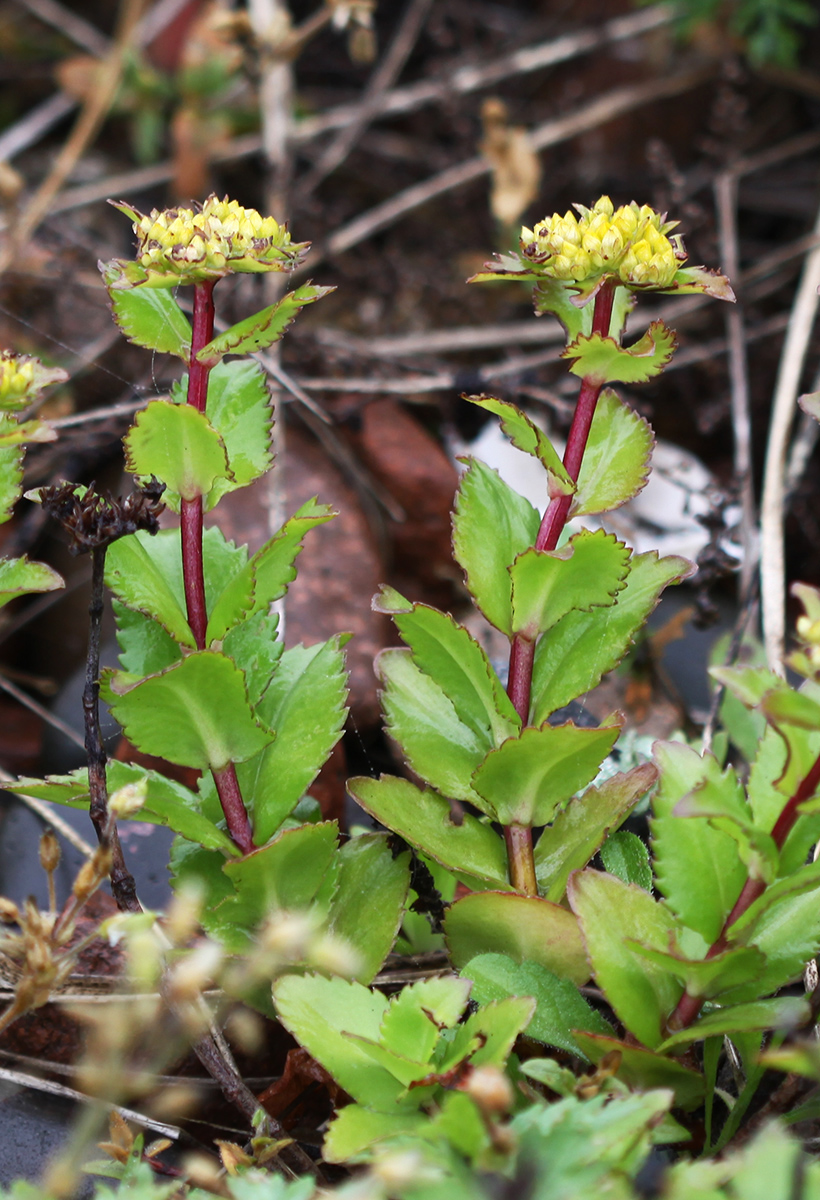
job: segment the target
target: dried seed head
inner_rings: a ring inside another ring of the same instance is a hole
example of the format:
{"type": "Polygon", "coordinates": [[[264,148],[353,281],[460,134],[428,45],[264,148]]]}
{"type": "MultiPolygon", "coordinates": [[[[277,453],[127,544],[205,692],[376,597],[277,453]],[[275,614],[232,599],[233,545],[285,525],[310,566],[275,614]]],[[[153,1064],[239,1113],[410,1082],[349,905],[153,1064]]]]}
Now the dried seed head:
{"type": "Polygon", "coordinates": [[[39,851],[40,863],[44,871],[50,874],[57,870],[61,857],[61,850],[56,836],[51,828],[47,828],[43,833],[40,840],[39,851]]]}
{"type": "Polygon", "coordinates": [[[486,1065],[475,1068],[469,1075],[462,1088],[474,1101],[484,1116],[497,1116],[509,1111],[513,1102],[513,1094],[511,1084],[504,1072],[494,1066],[486,1065]]]}
{"type": "Polygon", "coordinates": [[[0,896],[0,922],[7,924],[20,924],[20,913],[16,904],[8,898],[0,896]]]}
{"type": "Polygon", "coordinates": [[[119,819],[128,819],[134,816],[144,807],[147,795],[147,779],[143,778],[139,782],[127,785],[117,790],[109,797],[108,804],[109,812],[119,819]]]}

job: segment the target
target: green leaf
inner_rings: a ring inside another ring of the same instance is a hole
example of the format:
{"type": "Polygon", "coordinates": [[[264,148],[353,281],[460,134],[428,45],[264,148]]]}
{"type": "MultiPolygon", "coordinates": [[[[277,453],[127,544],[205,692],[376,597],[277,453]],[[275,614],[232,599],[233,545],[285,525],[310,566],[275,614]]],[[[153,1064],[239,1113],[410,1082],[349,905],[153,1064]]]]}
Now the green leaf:
{"type": "Polygon", "coordinates": [[[163,499],[174,511],[180,510],[176,496],[189,501],[208,494],[217,478],[229,478],[231,474],[223,441],[206,416],[188,404],[179,405],[163,400],[154,400],[136,416],[135,422],[124,439],[127,469],[138,476],[155,476],[168,487],[163,499]]]}
{"type": "Polygon", "coordinates": [[[790,1032],[806,1025],[811,1019],[810,1005],[807,997],[781,997],[774,999],[764,1000],[721,1008],[702,1017],[693,1025],[670,1036],[658,1048],[660,1053],[666,1053],[673,1049],[707,1037],[729,1035],[739,1032],[758,1030],[773,1030],[790,1032]]]}
{"type": "Polygon", "coordinates": [[[755,947],[765,955],[765,965],[748,986],[737,986],[725,999],[735,1003],[741,1003],[775,991],[801,975],[805,965],[820,949],[820,862],[812,862],[770,885],[765,891],[729,929],[730,943],[755,947]]]}
{"type": "Polygon", "coordinates": [[[421,789],[407,780],[384,775],[378,780],[365,777],[354,778],[348,782],[348,791],[360,806],[378,821],[422,850],[441,865],[472,882],[473,886],[506,885],[508,881],[506,852],[503,840],[491,828],[470,814],[462,813],[455,817],[448,801],[433,791],[421,789]]]}
{"type": "Polygon", "coordinates": [[[536,314],[541,315],[549,313],[557,317],[569,338],[574,338],[589,328],[591,317],[589,310],[591,306],[580,308],[572,302],[572,295],[564,282],[545,276],[530,276],[536,280],[533,290],[533,297],[536,314]]]}
{"type": "Polygon", "coordinates": [[[383,684],[382,703],[387,732],[398,743],[407,762],[420,778],[446,795],[472,803],[486,812],[486,805],[472,787],[471,776],[494,745],[488,730],[481,736],[460,719],[452,703],[437,684],[414,664],[411,650],[389,649],[378,654],[375,666],[378,677],[383,684]]]}
{"type": "Polygon", "coordinates": [[[383,1019],[380,1031],[380,1039],[383,1045],[419,1063],[430,1063],[442,1028],[451,1028],[458,1023],[466,1007],[471,991],[469,979],[447,975],[421,980],[401,989],[392,999],[383,1019]]]}
{"type": "Polygon", "coordinates": [[[259,613],[231,628],[223,642],[223,651],[243,671],[250,704],[255,710],[269,684],[282,655],[283,643],[277,636],[279,617],[277,613],[259,613]]]}
{"type": "Polygon", "coordinates": [[[519,737],[509,739],[488,755],[473,774],[473,786],[485,803],[484,808],[504,825],[515,824],[527,826],[544,825],[550,822],[561,805],[597,776],[602,761],[611,751],[620,731],[621,723],[594,728],[581,728],[568,723],[561,726],[545,725],[539,728],[526,727],[519,737]]]}
{"type": "MultiPolygon", "coordinates": [[[[724,780],[714,765],[702,781],[679,800],[674,811],[674,816],[686,818],[701,817],[709,820],[715,829],[725,832],[735,841],[737,850],[749,876],[770,882],[777,874],[778,852],[771,836],[755,825],[744,793],[731,771],[724,780]]],[[[708,769],[710,756],[704,756],[708,769]]]]}
{"type": "MultiPolygon", "coordinates": [[[[145,802],[137,817],[146,823],[165,825],[192,842],[232,855],[237,853],[236,846],[226,834],[200,812],[198,796],[182,785],[157,772],[134,765],[112,760],[107,764],[106,775],[109,792],[145,779],[147,786],[145,802]]],[[[43,780],[22,778],[6,786],[6,790],[12,790],[77,809],[87,809],[89,802],[88,778],[86,767],[62,776],[50,776],[43,780]]]]}
{"type": "Polygon", "coordinates": [[[655,901],[641,888],[623,883],[611,875],[587,870],[574,873],[569,880],[568,899],[578,918],[596,980],[616,1013],[630,1032],[649,1048],[656,1048],[662,1039],[665,1020],[680,998],[682,986],[668,970],[650,963],[636,954],[629,944],[632,939],[657,950],[668,950],[676,938],[677,926],[673,916],[661,903],[655,901]]]}
{"type": "MultiPolygon", "coordinates": [[[[162,353],[169,353],[188,363],[192,340],[192,330],[189,322],[169,289],[135,288],[126,290],[108,287],[115,322],[126,338],[135,344],[162,353]]],[[[108,286],[111,279],[102,264],[103,278],[108,286]]]]}
{"type": "Polygon", "coordinates": [[[621,823],[657,778],[657,771],[651,763],[643,763],[630,771],[613,776],[600,785],[588,788],[583,795],[575,798],[557,815],[551,826],[545,829],[536,843],[534,854],[537,880],[540,889],[547,899],[559,903],[563,898],[570,873],[585,866],[599,849],[607,835],[621,823]]]}
{"type": "Polygon", "coordinates": [[[298,646],[284,652],[274,675],[256,709],[256,717],[277,734],[261,753],[238,766],[240,787],[252,814],[255,844],[262,845],[271,837],[307,791],[341,735],[346,717],[347,680],[341,639],[337,637],[308,649],[298,646]]]}
{"type": "Polygon", "coordinates": [[[547,494],[550,499],[560,496],[573,494],[575,485],[566,470],[560,457],[545,433],[518,408],[511,403],[482,395],[478,396],[463,396],[465,400],[495,414],[500,418],[501,428],[516,448],[538,459],[547,471],[547,494]]]}
{"type": "Polygon", "coordinates": [[[482,739],[488,735],[497,746],[520,729],[521,721],[483,649],[465,628],[454,621],[452,617],[426,605],[409,603],[392,588],[384,587],[373,603],[374,610],[392,615],[400,635],[412,652],[414,663],[437,684],[452,703],[460,720],[469,725],[482,739]]]}
{"type": "Polygon", "coordinates": [[[223,870],[235,890],[216,905],[208,905],[202,919],[206,929],[219,938],[231,952],[245,953],[252,944],[253,932],[265,917],[278,910],[295,911],[308,909],[325,882],[327,875],[336,865],[338,828],[333,821],[283,831],[273,842],[238,859],[225,863],[223,870]]]}
{"type": "Polygon", "coordinates": [[[281,300],[236,324],[216,337],[199,350],[196,357],[198,361],[212,367],[226,354],[248,355],[265,349],[280,339],[301,309],[335,290],[333,287],[319,287],[305,284],[284,296],[281,300]]]}
{"type": "Polygon", "coordinates": [[[696,930],[709,945],[716,940],[746,880],[747,872],[739,856],[735,840],[705,817],[685,817],[675,812],[682,799],[694,792],[701,796],[706,795],[732,811],[745,809],[743,790],[732,768],[721,773],[720,765],[711,754],[698,755],[691,747],[679,742],[655,742],[654,754],[660,773],[660,785],[653,798],[651,832],[656,885],[673,913],[687,926],[696,930]]]}
{"type": "Polygon", "coordinates": [[[624,588],[629,571],[631,550],[612,533],[584,530],[570,538],[566,546],[551,552],[529,549],[516,558],[510,569],[512,588],[513,631],[533,640],[541,633],[552,628],[559,620],[574,609],[586,610],[614,605],[618,593],[624,588]]]}
{"type": "MultiPolygon", "coordinates": [[[[221,361],[209,374],[205,415],[221,438],[227,457],[229,476],[216,479],[204,502],[205,511],[210,511],[224,494],[245,486],[262,475],[270,468],[273,458],[271,450],[272,409],[265,375],[257,363],[246,360],[237,360],[226,363],[221,361]]],[[[172,390],[172,399],[179,402],[184,400],[188,377],[184,377],[172,390]]]]}
{"type": "MultiPolygon", "coordinates": [[[[683,983],[688,994],[707,998],[720,997],[722,1004],[729,993],[734,994],[733,989],[740,987],[759,977],[765,964],[765,958],[759,951],[749,947],[735,947],[707,959],[690,959],[678,954],[650,948],[630,939],[627,945],[640,957],[671,973],[683,983]]],[[[760,989],[754,989],[753,999],[760,995],[760,989]]]]}
{"type": "Polygon", "coordinates": [[[64,587],[64,581],[58,573],[45,564],[31,561],[25,555],[14,559],[0,558],[0,608],[17,596],[31,593],[52,591],[64,587]]]}
{"type": "Polygon", "coordinates": [[[456,497],[453,519],[453,547],[456,560],[465,572],[467,586],[477,605],[489,622],[508,636],[512,633],[511,582],[508,571],[517,555],[534,545],[540,525],[540,514],[526,499],[504,482],[496,472],[478,460],[471,460],[462,478],[456,497]]]}
{"type": "Polygon", "coordinates": [[[627,884],[633,883],[651,893],[652,889],[652,874],[647,847],[636,834],[621,830],[610,835],[601,847],[601,859],[606,872],[617,877],[627,884]]]}
{"type": "Polygon", "coordinates": [[[120,649],[119,661],[123,670],[134,675],[143,676],[160,672],[181,659],[182,653],[180,646],[159,622],[139,611],[128,607],[115,598],[112,603],[117,629],[117,638],[120,649]]]}
{"type": "Polygon", "coordinates": [[[512,996],[532,996],[536,1002],[536,1010],[527,1028],[527,1036],[585,1058],[571,1032],[575,1027],[604,1034],[612,1033],[609,1025],[582,997],[573,983],[557,976],[542,965],[526,961],[519,964],[505,954],[489,953],[476,956],[461,969],[461,976],[473,981],[472,998],[482,1004],[512,996]]]}
{"type": "MultiPolygon", "coordinates": [[[[799,782],[795,777],[809,769],[809,760],[813,761],[820,752],[820,731],[793,730],[788,744],[780,732],[769,726],[763,735],[757,755],[752,764],[747,787],[750,804],[756,825],[771,831],[784,806],[786,797],[781,789],[783,781],[794,789],[799,782]]],[[[798,817],[780,852],[779,873],[787,877],[804,863],[808,854],[820,838],[820,814],[806,813],[798,817]]]]}
{"type": "Polygon", "coordinates": [[[613,338],[596,333],[579,335],[563,352],[562,357],[571,360],[570,373],[599,385],[615,382],[634,384],[646,382],[661,372],[672,358],[676,345],[675,333],[660,320],[653,320],[640,340],[628,348],[624,348],[613,338]]]}
{"type": "Polygon", "coordinates": [[[231,762],[241,762],[255,754],[272,740],[273,734],[256,720],[249,709],[243,674],[226,655],[201,650],[163,672],[133,684],[121,673],[106,673],[101,693],[132,743],[142,751],[188,767],[221,769],[231,762]]]}
{"type": "Polygon", "coordinates": [[[315,975],[289,975],[274,982],[273,995],[278,1019],[349,1094],[372,1109],[390,1112],[416,1108],[411,1096],[404,1104],[399,1100],[404,1090],[399,1081],[370,1057],[347,1033],[378,1042],[382,1021],[388,1006],[386,997],[359,984],[336,978],[328,979],[315,975]]]}
{"type": "Polygon", "coordinates": [[[451,905],[444,922],[448,950],[457,970],[478,955],[486,953],[507,954],[517,962],[529,961],[544,966],[558,976],[580,985],[588,981],[590,970],[576,919],[568,910],[545,900],[509,892],[487,891],[466,895],[451,905]]]}
{"type": "Polygon", "coordinates": [[[231,627],[246,617],[258,612],[267,612],[271,604],[285,594],[289,585],[296,577],[295,559],[301,551],[304,537],[309,530],[330,520],[336,514],[329,506],[318,504],[314,498],[301,506],[272,539],[256,552],[241,572],[237,573],[226,586],[223,579],[222,590],[209,608],[210,614],[206,635],[207,642],[220,641],[231,627]]]}
{"type": "Polygon", "coordinates": [[[194,649],[196,644],[184,608],[164,568],[165,564],[159,556],[161,550],[168,549],[179,557],[179,531],[164,531],[156,536],[156,545],[151,545],[151,535],[143,531],[117,540],[106,550],[105,583],[121,602],[158,622],[177,643],[194,649]]]}
{"type": "Polygon", "coordinates": [[[0,524],[6,523],[11,517],[13,508],[22,493],[23,464],[23,451],[17,446],[0,446],[0,524]]]}
{"type": "Polygon", "coordinates": [[[647,421],[609,389],[603,389],[598,400],[578,477],[577,486],[570,510],[570,517],[610,511],[629,501],[641,491],[647,482],[654,443],[652,431],[647,421]]]}
{"type": "Polygon", "coordinates": [[[351,1103],[338,1110],[329,1125],[322,1147],[322,1158],[327,1163],[343,1163],[353,1159],[360,1161],[369,1156],[365,1153],[379,1143],[405,1138],[423,1139],[430,1134],[431,1118],[426,1112],[406,1111],[396,1113],[378,1112],[359,1104],[351,1103]]]}
{"type": "Polygon", "coordinates": [[[700,1073],[685,1066],[679,1061],[609,1036],[602,1036],[595,1032],[580,1031],[576,1030],[574,1036],[587,1057],[596,1065],[604,1058],[616,1051],[621,1058],[615,1075],[631,1089],[642,1090],[661,1088],[669,1088],[675,1093],[675,1105],[687,1110],[695,1107],[702,1102],[704,1091],[704,1079],[700,1073]]]}
{"type": "Polygon", "coordinates": [[[381,834],[365,834],[349,839],[338,852],[338,872],[335,891],[330,906],[328,927],[330,932],[346,941],[357,953],[360,962],[354,977],[360,982],[370,983],[393,947],[400,925],[409,885],[409,854],[392,854],[386,835],[381,834]]]}

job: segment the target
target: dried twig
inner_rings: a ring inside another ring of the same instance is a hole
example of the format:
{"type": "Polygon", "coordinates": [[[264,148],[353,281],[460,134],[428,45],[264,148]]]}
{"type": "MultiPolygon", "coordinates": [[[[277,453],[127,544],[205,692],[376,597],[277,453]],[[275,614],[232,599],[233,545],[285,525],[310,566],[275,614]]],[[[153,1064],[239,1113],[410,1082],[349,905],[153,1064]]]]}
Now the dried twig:
{"type": "Polygon", "coordinates": [[[310,194],[326,176],[333,172],[344,160],[370,122],[384,111],[385,95],[399,76],[423,27],[432,0],[409,0],[404,16],[391,44],[382,60],[373,72],[360,101],[358,115],[340,131],[325,149],[318,161],[299,183],[298,196],[300,201],[310,194]]]}
{"type": "Polygon", "coordinates": [[[0,255],[0,275],[10,267],[50,209],[54,198],[98,131],[114,99],[121,76],[127,51],[143,6],[143,0],[122,0],[117,33],[113,49],[106,59],[95,88],[91,90],[71,133],[61,150],[48,176],[24,209],[22,218],[10,234],[7,244],[0,255]]]}
{"type": "MultiPolygon", "coordinates": [[[[781,356],[773,403],[765,466],[761,519],[761,594],[764,643],[770,668],[780,674],[784,674],[785,612],[784,479],[788,444],[804,362],[818,306],[817,290],[820,285],[820,244],[807,254],[793,307],[781,356]]],[[[815,235],[820,239],[820,210],[814,228],[815,235]]]]}
{"type": "MultiPolygon", "coordinates": [[[[309,271],[325,258],[339,254],[360,243],[414,209],[452,190],[489,174],[492,165],[482,156],[478,156],[448,169],[401,192],[357,217],[340,228],[322,245],[315,246],[297,273],[309,271]]],[[[567,140],[610,121],[616,117],[649,103],[683,93],[705,82],[713,74],[711,67],[677,73],[667,77],[613,89],[597,97],[568,115],[545,122],[531,131],[529,138],[532,149],[540,150],[567,140]]]]}
{"type": "MultiPolygon", "coordinates": [[[[752,439],[748,373],[742,296],[735,305],[729,306],[724,316],[727,334],[732,420],[734,439],[734,473],[740,497],[741,507],[740,537],[743,552],[740,580],[740,603],[744,606],[757,566],[757,526],[753,485],[752,439]]],[[[731,280],[737,280],[740,273],[736,214],[737,202],[737,177],[723,172],[715,181],[716,210],[722,268],[731,280]]]]}
{"type": "Polygon", "coordinates": [[[56,0],[19,0],[22,5],[41,20],[57,29],[67,38],[96,57],[105,58],[112,50],[111,41],[94,26],[77,13],[72,11],[56,0]]]}

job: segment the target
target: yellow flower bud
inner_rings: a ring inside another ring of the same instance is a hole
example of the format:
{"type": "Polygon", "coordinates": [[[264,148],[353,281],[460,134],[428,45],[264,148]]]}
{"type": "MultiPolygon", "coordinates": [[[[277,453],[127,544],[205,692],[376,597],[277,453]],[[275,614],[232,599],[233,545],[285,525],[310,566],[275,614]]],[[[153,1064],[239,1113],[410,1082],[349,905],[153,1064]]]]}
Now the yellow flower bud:
{"type": "Polygon", "coordinates": [[[124,203],[114,205],[132,218],[137,239],[136,261],[105,264],[118,270],[111,287],[128,288],[136,286],[165,287],[216,280],[232,272],[252,273],[294,270],[308,248],[308,243],[292,244],[287,228],[270,217],[263,218],[256,210],[244,208],[236,202],[210,196],[199,209],[181,207],[163,211],[154,210],[148,217],[124,203]]]}

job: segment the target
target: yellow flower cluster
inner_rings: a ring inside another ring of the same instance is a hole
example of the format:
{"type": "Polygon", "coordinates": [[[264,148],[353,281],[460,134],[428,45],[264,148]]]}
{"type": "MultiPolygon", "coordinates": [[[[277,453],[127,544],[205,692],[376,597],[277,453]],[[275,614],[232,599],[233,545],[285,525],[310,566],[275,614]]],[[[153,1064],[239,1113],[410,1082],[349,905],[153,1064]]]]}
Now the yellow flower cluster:
{"type": "Polygon", "coordinates": [[[591,209],[576,204],[580,217],[568,210],[563,216],[557,213],[535,225],[534,229],[523,228],[521,235],[521,255],[545,274],[563,281],[581,283],[606,275],[617,275],[623,284],[636,288],[667,288],[687,257],[680,238],[665,236],[678,222],[668,222],[652,208],[631,203],[615,210],[609,196],[602,196],[591,209]]]}
{"type": "Polygon", "coordinates": [[[177,208],[153,211],[147,216],[123,202],[114,206],[132,218],[138,241],[136,263],[119,263],[122,273],[120,286],[134,286],[141,283],[149,286],[164,287],[215,280],[234,272],[251,273],[293,270],[307,249],[307,244],[293,244],[286,227],[271,217],[262,217],[255,209],[247,209],[234,201],[212,195],[198,208],[177,208]]]}
{"type": "Polygon", "coordinates": [[[0,354],[0,411],[13,412],[27,407],[44,387],[67,379],[66,373],[61,368],[47,368],[36,358],[5,351],[0,354]]]}

